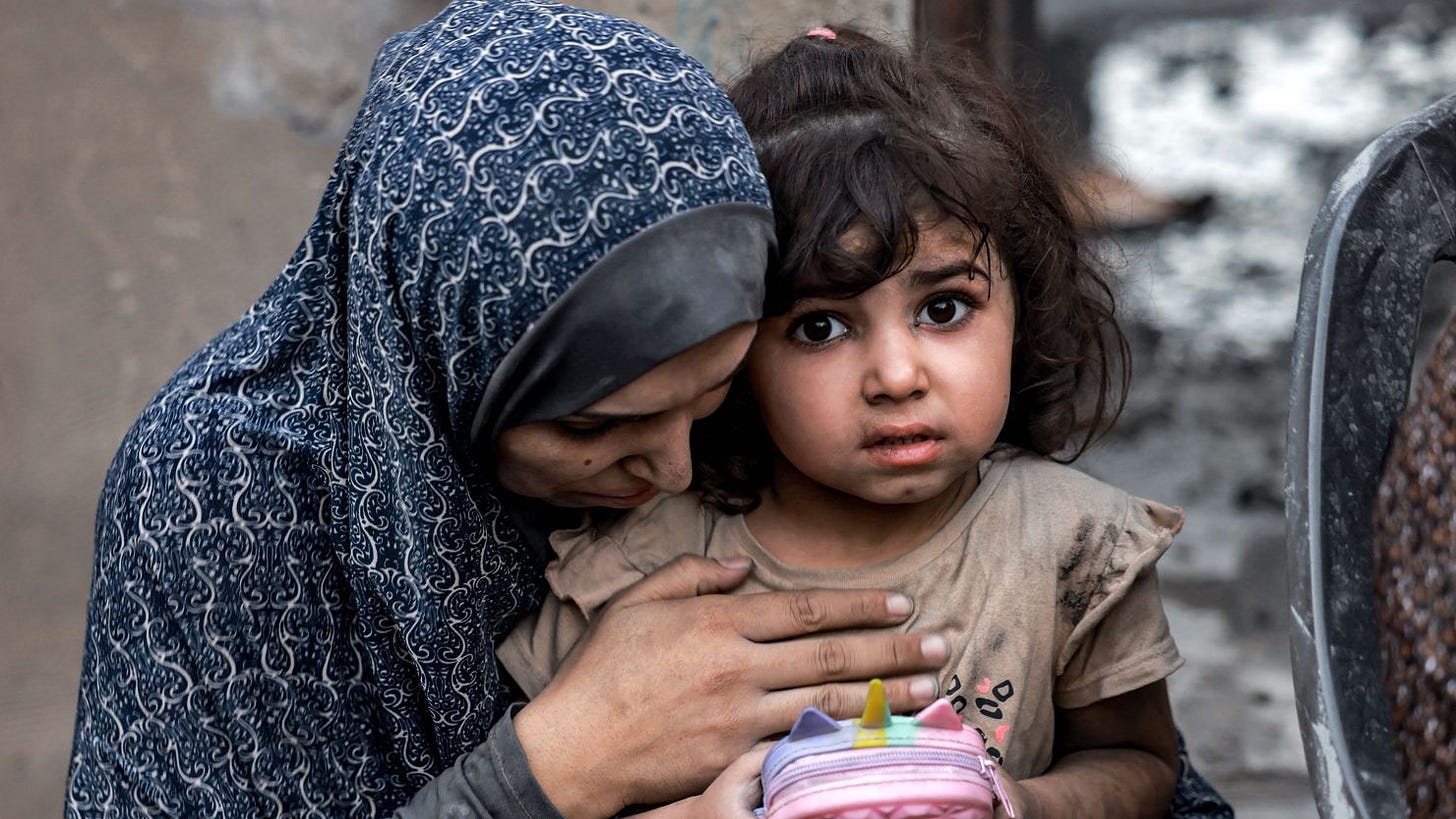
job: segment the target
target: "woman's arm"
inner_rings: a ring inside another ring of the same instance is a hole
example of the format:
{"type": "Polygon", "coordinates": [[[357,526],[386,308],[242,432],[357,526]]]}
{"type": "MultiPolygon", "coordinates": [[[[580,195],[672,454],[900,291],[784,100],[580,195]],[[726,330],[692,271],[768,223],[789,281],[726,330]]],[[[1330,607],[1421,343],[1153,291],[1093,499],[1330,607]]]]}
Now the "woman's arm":
{"type": "MultiPolygon", "coordinates": [[[[1136,819],[1140,817],[1159,819],[1167,815],[1178,771],[1177,740],[1164,680],[1159,681],[1118,696],[1078,709],[1058,709],[1056,759],[1045,774],[1018,782],[1006,782],[1018,819],[1136,819]]],[[[1004,806],[997,807],[996,819],[1008,816],[1004,806]]]]}
{"type": "Polygon", "coordinates": [[[909,603],[884,592],[866,590],[789,592],[731,596],[719,594],[740,584],[751,568],[746,561],[725,563],[698,557],[682,557],[631,587],[593,618],[592,626],[544,691],[518,714],[515,727],[533,775],[566,817],[605,817],[633,804],[662,804],[697,793],[762,738],[787,730],[804,706],[814,705],[840,718],[862,711],[867,678],[883,676],[895,710],[911,710],[928,704],[935,695],[933,678],[905,676],[938,668],[948,652],[943,638],[882,632],[819,636],[823,632],[891,626],[908,617],[909,603]]]}
{"type": "Polygon", "coordinates": [[[514,730],[514,708],[493,725],[487,741],[461,757],[448,769],[415,794],[408,804],[393,813],[393,819],[437,819],[441,817],[497,817],[501,819],[562,819],[560,814],[533,778],[514,730]]]}

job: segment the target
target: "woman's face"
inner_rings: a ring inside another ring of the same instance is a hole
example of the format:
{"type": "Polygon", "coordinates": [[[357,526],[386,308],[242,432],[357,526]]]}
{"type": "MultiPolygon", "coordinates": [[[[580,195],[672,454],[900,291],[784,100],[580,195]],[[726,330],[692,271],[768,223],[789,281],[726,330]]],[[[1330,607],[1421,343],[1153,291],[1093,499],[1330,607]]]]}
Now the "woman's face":
{"type": "Polygon", "coordinates": [[[754,337],[755,323],[739,324],[661,364],[606,397],[573,414],[551,420],[524,424],[503,430],[497,443],[497,478],[505,489],[523,496],[537,498],[557,506],[631,508],[648,501],[659,492],[675,493],[686,490],[693,474],[688,435],[693,422],[715,411],[725,398],[729,384],[754,337]]]}

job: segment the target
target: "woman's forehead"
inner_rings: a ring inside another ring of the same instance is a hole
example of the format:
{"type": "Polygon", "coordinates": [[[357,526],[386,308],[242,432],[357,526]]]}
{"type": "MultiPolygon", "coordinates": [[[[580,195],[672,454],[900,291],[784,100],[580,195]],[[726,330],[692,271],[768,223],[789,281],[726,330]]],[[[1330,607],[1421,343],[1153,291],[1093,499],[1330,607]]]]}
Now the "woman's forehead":
{"type": "Polygon", "coordinates": [[[744,322],[673,357],[575,414],[579,416],[616,418],[634,418],[653,415],[675,409],[696,401],[701,396],[728,385],[736,373],[756,332],[756,324],[744,322]]]}

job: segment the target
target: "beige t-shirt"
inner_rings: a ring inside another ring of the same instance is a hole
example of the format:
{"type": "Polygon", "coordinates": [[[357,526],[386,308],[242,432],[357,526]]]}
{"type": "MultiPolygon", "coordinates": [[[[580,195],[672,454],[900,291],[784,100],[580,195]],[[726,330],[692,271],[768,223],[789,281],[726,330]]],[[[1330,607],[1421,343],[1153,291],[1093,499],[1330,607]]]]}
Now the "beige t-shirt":
{"type": "Polygon", "coordinates": [[[941,675],[941,689],[967,722],[978,728],[1008,773],[1018,779],[1045,772],[1052,759],[1055,708],[1080,708],[1165,678],[1181,665],[1158,595],[1154,565],[1183,523],[1179,510],[1138,498],[1056,462],[1008,448],[995,451],[981,465],[982,481],[965,504],[942,529],[911,551],[892,560],[855,570],[805,570],[781,563],[755,540],[742,518],[702,505],[693,494],[664,497],[602,528],[587,526],[551,535],[558,558],[545,570],[552,592],[539,612],[523,620],[498,648],[498,658],[528,695],[538,694],[586,628],[592,614],[618,592],[685,552],[719,558],[747,554],[755,563],[752,576],[735,593],[804,588],[882,588],[906,593],[917,605],[903,629],[943,633],[952,647],[941,675]]]}

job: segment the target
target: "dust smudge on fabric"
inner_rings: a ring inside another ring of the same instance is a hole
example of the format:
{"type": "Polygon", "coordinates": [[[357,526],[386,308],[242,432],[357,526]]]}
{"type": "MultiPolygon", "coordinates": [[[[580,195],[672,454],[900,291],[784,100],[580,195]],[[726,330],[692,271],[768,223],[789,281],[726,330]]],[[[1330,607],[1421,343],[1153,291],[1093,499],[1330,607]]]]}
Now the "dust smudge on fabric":
{"type": "Polygon", "coordinates": [[[1124,572],[1113,565],[1112,554],[1119,530],[1116,525],[1109,523],[1104,526],[1095,545],[1089,549],[1094,523],[1089,517],[1080,521],[1075,544],[1058,567],[1058,577],[1063,587],[1059,597],[1060,606],[1074,626],[1080,622],[1088,611],[1105,599],[1108,588],[1116,583],[1124,572]]]}

